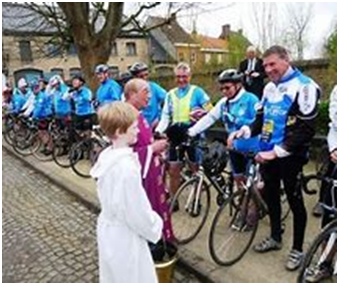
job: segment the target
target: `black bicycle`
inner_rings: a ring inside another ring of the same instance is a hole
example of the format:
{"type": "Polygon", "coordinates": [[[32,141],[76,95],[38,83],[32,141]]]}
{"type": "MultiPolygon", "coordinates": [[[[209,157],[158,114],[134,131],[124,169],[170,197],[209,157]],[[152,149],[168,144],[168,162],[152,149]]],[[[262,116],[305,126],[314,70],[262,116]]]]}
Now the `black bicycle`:
{"type": "MultiPolygon", "coordinates": [[[[330,194],[331,206],[321,203],[321,206],[331,214],[335,219],[325,227],[317,236],[312,243],[306,254],[302,267],[297,279],[297,282],[302,283],[310,283],[324,281],[320,278],[328,277],[326,278],[331,279],[332,283],[337,283],[336,277],[337,273],[337,213],[336,202],[337,180],[332,178],[320,176],[316,179],[329,185],[329,189],[328,196],[330,194]]],[[[336,174],[336,167],[335,172],[336,174]]]]}

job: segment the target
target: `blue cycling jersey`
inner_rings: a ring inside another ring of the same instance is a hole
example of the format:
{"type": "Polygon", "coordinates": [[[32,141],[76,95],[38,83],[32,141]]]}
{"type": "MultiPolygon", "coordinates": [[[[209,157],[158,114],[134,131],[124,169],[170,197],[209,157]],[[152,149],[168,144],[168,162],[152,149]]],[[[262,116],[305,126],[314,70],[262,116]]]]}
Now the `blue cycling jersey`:
{"type": "Polygon", "coordinates": [[[19,113],[26,102],[30,96],[32,92],[30,89],[27,89],[25,94],[20,89],[16,88],[15,87],[13,94],[11,105],[12,109],[12,112],[17,113],[19,113]]]}
{"type": "Polygon", "coordinates": [[[71,114],[71,105],[70,98],[64,96],[68,91],[68,86],[67,88],[66,84],[62,84],[57,88],[52,91],[53,101],[55,113],[57,117],[63,117],[67,116],[71,114]]]}
{"type": "Polygon", "coordinates": [[[117,82],[112,79],[108,79],[102,83],[98,89],[96,94],[96,98],[100,105],[111,102],[121,100],[121,97],[123,92],[122,88],[117,82]]]}
{"type": "Polygon", "coordinates": [[[84,86],[81,87],[81,88],[77,90],[72,93],[72,97],[75,103],[75,113],[80,116],[92,114],[94,113],[94,109],[92,105],[92,93],[90,89],[84,86]]]}
{"type": "Polygon", "coordinates": [[[47,95],[45,91],[41,91],[36,95],[34,103],[33,118],[39,119],[43,119],[48,117],[52,115],[53,112],[52,107],[53,103],[51,97],[52,96],[47,95]]]}

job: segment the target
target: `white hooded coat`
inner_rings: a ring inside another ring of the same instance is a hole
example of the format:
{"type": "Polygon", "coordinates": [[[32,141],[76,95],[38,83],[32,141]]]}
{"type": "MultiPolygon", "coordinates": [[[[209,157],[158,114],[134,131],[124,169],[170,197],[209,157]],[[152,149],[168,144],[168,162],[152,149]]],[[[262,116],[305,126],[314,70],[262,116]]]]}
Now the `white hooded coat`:
{"type": "Polygon", "coordinates": [[[142,186],[140,165],[137,156],[130,148],[116,149],[109,147],[101,153],[97,162],[91,170],[91,176],[97,179],[97,187],[99,199],[101,206],[101,212],[98,219],[97,229],[97,233],[99,257],[99,274],[101,283],[157,283],[157,278],[155,269],[148,244],[148,241],[155,243],[161,238],[163,223],[157,213],[153,211],[142,186]]]}

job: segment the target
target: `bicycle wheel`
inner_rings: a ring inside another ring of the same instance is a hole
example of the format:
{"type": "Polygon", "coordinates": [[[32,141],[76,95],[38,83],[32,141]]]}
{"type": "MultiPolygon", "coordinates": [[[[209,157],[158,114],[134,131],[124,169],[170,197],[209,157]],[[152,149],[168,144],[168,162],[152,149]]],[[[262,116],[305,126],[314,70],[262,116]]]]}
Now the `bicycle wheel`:
{"type": "Polygon", "coordinates": [[[35,134],[31,132],[27,129],[22,128],[22,129],[16,132],[15,133],[12,146],[14,150],[14,151],[23,156],[27,156],[32,154],[31,144],[33,143],[33,139],[35,134]]]}
{"type": "Polygon", "coordinates": [[[86,178],[90,178],[90,170],[92,166],[91,162],[93,158],[92,159],[93,154],[92,149],[93,151],[93,143],[92,139],[86,139],[72,146],[70,155],[71,167],[75,173],[81,177],[86,178]]]}
{"type": "Polygon", "coordinates": [[[200,195],[197,197],[198,186],[201,179],[199,177],[195,176],[183,184],[178,190],[171,202],[170,209],[172,225],[175,238],[179,244],[186,244],[193,240],[199,233],[205,224],[208,214],[210,206],[210,191],[205,181],[202,181],[200,195]]]}
{"type": "Polygon", "coordinates": [[[35,137],[32,142],[31,147],[33,156],[38,159],[38,160],[43,162],[52,161],[52,150],[48,150],[47,145],[49,145],[51,142],[51,138],[49,138],[49,140],[47,143],[47,144],[42,141],[38,133],[37,133],[35,137]]]}
{"type": "Polygon", "coordinates": [[[252,217],[254,204],[249,203],[247,196],[244,192],[237,191],[229,197],[219,209],[213,219],[212,225],[210,230],[208,243],[211,256],[216,263],[223,266],[229,266],[234,264],[240,260],[245,254],[249,248],[255,236],[258,225],[258,218],[253,219],[252,217]],[[250,208],[253,210],[244,210],[250,208]]]}
{"type": "Polygon", "coordinates": [[[53,145],[52,156],[55,163],[59,166],[63,168],[68,168],[71,166],[70,153],[71,146],[71,142],[68,135],[60,135],[55,141],[53,145]]]}
{"type": "Polygon", "coordinates": [[[332,278],[329,278],[332,283],[337,283],[336,271],[337,253],[337,221],[335,220],[322,230],[320,234],[316,237],[311,246],[307,252],[300,272],[297,279],[297,283],[305,283],[310,282],[309,277],[313,274],[315,269],[320,266],[326,261],[334,269],[335,275],[332,275],[332,278]]]}

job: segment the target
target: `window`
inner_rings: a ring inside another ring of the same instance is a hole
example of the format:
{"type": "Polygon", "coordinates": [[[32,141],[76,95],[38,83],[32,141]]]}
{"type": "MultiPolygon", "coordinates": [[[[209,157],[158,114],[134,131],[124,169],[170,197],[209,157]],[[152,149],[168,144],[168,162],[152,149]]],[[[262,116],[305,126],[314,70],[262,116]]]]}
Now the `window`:
{"type": "Polygon", "coordinates": [[[191,54],[191,62],[192,64],[196,63],[196,53],[194,52],[192,53],[191,54]]]}
{"type": "Polygon", "coordinates": [[[207,53],[205,55],[205,63],[209,63],[211,60],[211,54],[207,53]]]}
{"type": "Polygon", "coordinates": [[[52,68],[50,71],[52,74],[59,75],[63,78],[64,78],[64,70],[61,68],[52,68]]]}
{"type": "Polygon", "coordinates": [[[46,44],[45,49],[45,53],[46,53],[48,57],[55,57],[61,54],[60,49],[59,47],[51,43],[47,43],[49,44],[46,44]]]}
{"type": "Polygon", "coordinates": [[[70,78],[71,78],[77,75],[81,75],[82,73],[80,68],[78,67],[74,67],[69,69],[69,74],[70,78]]]}
{"type": "Polygon", "coordinates": [[[126,55],[129,56],[133,56],[137,55],[136,46],[137,45],[133,42],[129,42],[127,43],[126,44],[126,48],[127,50],[126,55]]]}
{"type": "Polygon", "coordinates": [[[21,61],[24,63],[31,63],[33,60],[32,54],[31,45],[30,41],[20,41],[19,44],[20,53],[21,61]]]}
{"type": "Polygon", "coordinates": [[[112,48],[112,56],[118,56],[118,53],[117,44],[118,43],[114,42],[112,48]]]}
{"type": "Polygon", "coordinates": [[[219,64],[223,63],[223,54],[219,54],[218,57],[218,62],[219,64]]]}
{"type": "Polygon", "coordinates": [[[77,50],[75,44],[71,44],[68,50],[68,54],[71,55],[77,55],[77,50]]]}
{"type": "Polygon", "coordinates": [[[181,62],[185,61],[184,53],[180,52],[178,55],[180,63],[181,62]]]}

